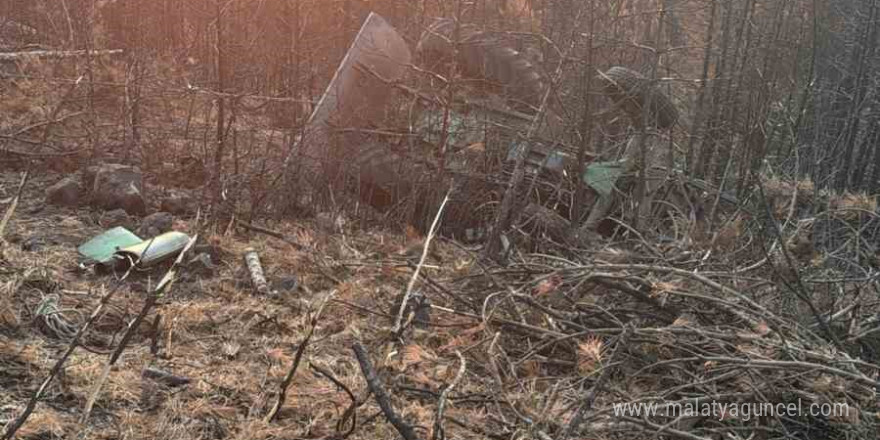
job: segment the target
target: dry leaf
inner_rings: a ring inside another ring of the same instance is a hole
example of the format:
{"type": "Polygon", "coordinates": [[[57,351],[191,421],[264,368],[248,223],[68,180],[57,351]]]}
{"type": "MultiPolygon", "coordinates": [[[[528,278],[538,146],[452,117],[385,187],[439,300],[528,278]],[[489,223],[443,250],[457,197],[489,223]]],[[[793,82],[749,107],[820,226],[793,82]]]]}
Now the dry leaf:
{"type": "Polygon", "coordinates": [[[562,283],[562,278],[558,275],[553,275],[541,281],[536,287],[534,292],[535,296],[544,296],[556,291],[562,283]]]}
{"type": "Polygon", "coordinates": [[[229,420],[235,420],[237,416],[238,411],[235,407],[221,406],[214,406],[210,408],[210,413],[215,415],[218,417],[229,420]]]}
{"type": "Polygon", "coordinates": [[[415,228],[415,227],[411,225],[407,225],[405,231],[406,242],[417,241],[421,241],[423,238],[419,232],[415,228]]]}
{"type": "Polygon", "coordinates": [[[453,267],[455,271],[462,271],[466,270],[470,268],[473,262],[473,260],[467,259],[458,259],[460,260],[456,260],[453,264],[453,267]]]}
{"type": "Polygon", "coordinates": [[[271,349],[267,351],[267,356],[272,360],[279,363],[282,363],[290,357],[285,355],[283,349],[277,348],[275,349],[271,349]]]}
{"type": "Polygon", "coordinates": [[[455,337],[445,344],[439,347],[438,351],[442,352],[446,352],[451,351],[467,344],[472,341],[472,337],[469,335],[460,335],[455,337]]]}
{"type": "Polygon", "coordinates": [[[409,366],[417,364],[421,362],[436,359],[436,357],[425,349],[418,345],[412,344],[403,348],[401,352],[401,362],[405,368],[409,366]]]}
{"type": "Polygon", "coordinates": [[[433,368],[432,372],[432,376],[435,381],[441,382],[445,382],[451,379],[451,372],[448,365],[438,365],[433,368]]]}
{"type": "Polygon", "coordinates": [[[465,149],[468,152],[480,153],[485,152],[485,144],[482,142],[476,142],[467,146],[465,149]]]}
{"type": "Polygon", "coordinates": [[[407,377],[414,382],[420,384],[425,385],[432,386],[436,385],[436,381],[428,376],[425,371],[417,371],[407,375],[407,377]]]}
{"type": "Polygon", "coordinates": [[[758,335],[764,336],[768,334],[771,330],[767,324],[763,321],[761,321],[756,327],[754,330],[758,335]]]}
{"type": "Polygon", "coordinates": [[[823,374],[813,380],[811,385],[813,390],[821,393],[825,393],[831,391],[833,382],[831,377],[823,374]]]}
{"type": "Polygon", "coordinates": [[[829,417],[830,420],[843,423],[856,424],[860,423],[860,412],[858,408],[850,405],[846,405],[841,408],[835,404],[831,404],[832,408],[831,414],[829,417]]]}
{"type": "Polygon", "coordinates": [[[469,328],[459,333],[462,335],[472,335],[477,333],[481,333],[485,328],[485,324],[481,322],[480,324],[469,328]]]}
{"type": "Polygon", "coordinates": [[[442,346],[438,348],[438,351],[443,352],[449,351],[458,347],[472,343],[478,338],[485,328],[485,324],[481,323],[479,325],[466,329],[458,333],[458,335],[442,346]]]}
{"type": "Polygon", "coordinates": [[[672,324],[669,326],[674,327],[682,327],[691,325],[694,323],[687,317],[688,316],[683,314],[676,318],[672,324]]]}
{"type": "Polygon", "coordinates": [[[577,357],[578,357],[577,363],[578,371],[583,375],[588,375],[593,373],[601,365],[604,349],[604,343],[599,337],[591,336],[586,341],[578,343],[577,357]]]}
{"type": "Polygon", "coordinates": [[[524,362],[521,366],[521,376],[527,378],[537,378],[541,376],[541,364],[537,361],[533,359],[524,362]]]}
{"type": "Polygon", "coordinates": [[[672,292],[676,290],[679,290],[679,286],[672,282],[659,281],[651,283],[651,288],[652,290],[650,295],[653,297],[657,297],[665,293],[672,292]]]}

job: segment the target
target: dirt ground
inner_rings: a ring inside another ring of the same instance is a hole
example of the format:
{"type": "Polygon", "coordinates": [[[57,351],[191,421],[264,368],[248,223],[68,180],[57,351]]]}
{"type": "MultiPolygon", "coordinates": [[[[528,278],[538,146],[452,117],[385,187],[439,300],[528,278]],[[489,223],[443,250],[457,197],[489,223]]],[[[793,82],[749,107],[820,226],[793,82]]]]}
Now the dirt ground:
{"type": "MultiPolygon", "coordinates": [[[[414,438],[496,438],[500,439],[557,438],[573,425],[600,438],[641,438],[662,428],[678,438],[714,438],[712,433],[763,428],[797,433],[791,438],[874,438],[877,431],[877,358],[880,342],[872,329],[876,307],[874,278],[854,278],[839,292],[814,287],[807,302],[787,287],[799,282],[820,287],[843,273],[824,252],[799,250],[800,241],[788,243],[796,270],[782,271],[785,261],[780,254],[754,263],[742,249],[755,249],[753,236],[735,221],[732,237],[720,232],[711,243],[687,240],[668,244],[628,239],[596,243],[595,249],[572,249],[569,256],[518,252],[505,267],[479,260],[475,249],[439,237],[432,241],[416,282],[410,304],[430,303],[429,327],[406,319],[403,333],[392,332],[397,316],[394,306],[408,289],[421,257],[424,239],[412,230],[379,229],[351,219],[330,220],[325,216],[259,224],[272,234],[232,222],[208,228],[199,226],[199,215],[174,217],[173,229],[200,237],[176,269],[176,281],[160,296],[125,345],[120,343],[171,264],[132,272],[97,271],[81,264],[75,247],[121,220],[87,206],[63,208],[44,203],[45,189],[64,175],[38,171],[29,179],[4,234],[0,255],[0,424],[11,426],[47,378],[53,378],[16,437],[24,439],[82,438],[109,439],[381,439],[402,437],[372,395],[355,347],[363,347],[394,414],[413,428],[414,438]],[[621,417],[612,412],[619,402],[688,402],[692,400],[844,403],[844,414],[753,419],[740,417],[652,418],[621,417]],[[242,258],[250,248],[257,250],[273,294],[257,293],[242,258]],[[100,308],[80,346],[53,372],[80,327],[100,308]],[[810,306],[841,311],[831,318],[828,332],[813,324],[810,306]],[[859,324],[852,330],[841,326],[848,311],[859,324]],[[112,352],[122,346],[121,355],[108,371],[112,352]],[[211,257],[209,266],[199,262],[198,256],[211,257]]],[[[0,175],[0,203],[8,211],[22,175],[8,170],[0,175]]],[[[838,215],[841,227],[859,220],[845,202],[838,215]]],[[[135,231],[141,219],[130,217],[128,227],[135,231]]]]}
{"type": "MultiPolygon", "coordinates": [[[[326,368],[363,401],[366,385],[351,350],[354,341],[363,341],[381,369],[408,376],[412,396],[401,410],[405,416],[430,430],[434,409],[419,397],[434,398],[458,363],[453,351],[468,339],[461,332],[478,326],[476,320],[453,316],[443,317],[443,324],[428,331],[418,330],[402,353],[382,341],[391,326],[394,297],[406,289],[414,258],[405,254],[408,239],[402,234],[362,233],[355,237],[306,223],[274,224],[273,229],[295,239],[301,249],[278,239],[242,231],[200,232],[200,239],[218,258],[213,271],[195,273],[184,265],[179,280],[149,314],[109,376],[85,425],[79,423],[83,408],[108,359],[108,355],[168,266],[135,274],[120,282],[121,273],[100,274],[78,267],[76,246],[104,230],[101,212],[89,208],[69,209],[44,204],[43,190],[60,175],[35,175],[30,179],[6,233],[0,269],[0,420],[6,421],[23,408],[69,343],[69,339],[41,325],[36,310],[50,298],[56,298],[60,316],[74,324],[82,323],[99,303],[101,296],[121,282],[121,287],[92,327],[86,346],[75,351],[19,433],[19,438],[70,438],[76,433],[85,433],[88,438],[167,438],[316,438],[331,435],[350,400],[344,391],[309,368],[309,362],[326,368]],[[243,268],[242,255],[247,247],[258,249],[269,281],[298,276],[299,288],[270,297],[255,293],[243,268]],[[294,353],[310,327],[310,319],[323,302],[327,305],[317,320],[316,330],[275,422],[267,423],[262,420],[277,397],[279,384],[292,365],[294,353]],[[140,376],[148,366],[192,379],[188,385],[165,390],[140,376]]],[[[351,438],[392,438],[390,429],[371,400],[358,410],[358,427],[351,438]]],[[[465,251],[439,242],[435,248],[462,271],[470,264],[465,251]]],[[[13,196],[21,175],[7,171],[0,178],[0,200],[13,196]]],[[[192,234],[193,218],[175,218],[175,229],[192,234]]],[[[442,273],[429,264],[424,273],[435,277],[442,273]]],[[[462,383],[460,394],[472,386],[462,383]]],[[[471,396],[479,402],[480,391],[471,396]]]]}

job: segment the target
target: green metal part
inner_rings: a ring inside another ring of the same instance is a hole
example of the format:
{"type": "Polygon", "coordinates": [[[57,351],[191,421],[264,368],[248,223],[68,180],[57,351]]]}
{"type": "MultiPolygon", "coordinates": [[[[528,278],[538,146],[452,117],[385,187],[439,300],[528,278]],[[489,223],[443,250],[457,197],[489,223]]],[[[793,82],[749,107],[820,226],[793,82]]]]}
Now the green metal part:
{"type": "Polygon", "coordinates": [[[94,237],[78,247],[77,252],[91,262],[101,264],[105,264],[111,262],[114,258],[114,254],[119,250],[142,242],[142,239],[130,231],[123,227],[119,226],[108,230],[94,237]]]}

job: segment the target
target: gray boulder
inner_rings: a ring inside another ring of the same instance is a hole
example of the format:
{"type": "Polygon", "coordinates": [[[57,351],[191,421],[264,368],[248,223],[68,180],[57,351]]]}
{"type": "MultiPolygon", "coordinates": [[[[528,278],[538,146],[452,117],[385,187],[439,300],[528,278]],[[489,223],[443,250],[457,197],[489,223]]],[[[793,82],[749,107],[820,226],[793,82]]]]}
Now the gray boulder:
{"type": "Polygon", "coordinates": [[[103,228],[110,229],[119,226],[121,226],[127,229],[131,230],[133,226],[132,218],[127,214],[125,210],[120,208],[120,209],[110,210],[105,212],[100,216],[99,223],[103,228]]]}
{"type": "Polygon", "coordinates": [[[79,173],[82,182],[85,188],[91,191],[94,187],[94,183],[95,177],[97,173],[101,166],[97,165],[92,165],[80,170],[79,173]]]}
{"type": "Polygon", "coordinates": [[[83,188],[78,179],[71,177],[67,177],[47,188],[46,193],[46,202],[51,204],[65,206],[74,206],[78,205],[83,188]]]}
{"type": "Polygon", "coordinates": [[[187,192],[176,190],[169,190],[167,195],[162,199],[161,206],[161,210],[174,214],[182,215],[183,214],[192,214],[195,210],[195,203],[193,197],[187,192]]]}
{"type": "MultiPolygon", "coordinates": [[[[143,215],[146,211],[146,203],[142,194],[143,178],[141,170],[137,167],[118,164],[104,164],[96,169],[93,180],[92,199],[92,205],[106,210],[123,209],[129,214],[136,215],[143,215]]],[[[91,170],[87,170],[85,174],[90,174],[91,170]]],[[[89,180],[85,175],[83,180],[89,180]]]]}
{"type": "Polygon", "coordinates": [[[142,221],[137,233],[137,235],[145,239],[148,239],[154,237],[171,230],[172,226],[173,218],[172,214],[165,212],[157,212],[145,217],[142,221]]]}
{"type": "Polygon", "coordinates": [[[216,267],[210,255],[206,253],[198,253],[191,259],[187,265],[188,272],[206,276],[212,275],[216,269],[216,267]]]}

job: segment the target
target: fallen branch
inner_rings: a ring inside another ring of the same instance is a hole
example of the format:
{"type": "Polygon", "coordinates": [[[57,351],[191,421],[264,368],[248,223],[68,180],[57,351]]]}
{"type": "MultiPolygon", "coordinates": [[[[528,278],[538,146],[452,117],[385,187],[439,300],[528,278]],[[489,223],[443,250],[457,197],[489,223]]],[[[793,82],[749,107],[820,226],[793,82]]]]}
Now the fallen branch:
{"type": "Polygon", "coordinates": [[[442,425],[442,421],[444,417],[444,413],[448,396],[454,387],[459,383],[463,376],[466,369],[466,360],[459,351],[455,352],[459,359],[460,365],[459,369],[455,377],[449,385],[443,391],[439,399],[437,411],[433,427],[433,431],[432,440],[442,440],[446,438],[442,425]]]}
{"type": "Polygon", "coordinates": [[[328,370],[311,362],[308,366],[317,373],[331,381],[348,395],[351,401],[350,406],[345,410],[336,426],[337,432],[337,438],[341,440],[350,436],[356,428],[357,424],[357,414],[356,410],[358,406],[358,402],[356,397],[353,393],[345,384],[340,381],[328,370]],[[352,420],[351,426],[348,431],[341,433],[348,419],[352,420]]]}
{"type": "Polygon", "coordinates": [[[22,177],[15,195],[12,200],[3,217],[0,221],[0,241],[3,241],[3,236],[7,225],[20,201],[23,191],[25,185],[29,176],[29,171],[26,171],[22,176],[22,177]]]}
{"type": "Polygon", "coordinates": [[[154,382],[170,387],[176,387],[188,384],[192,381],[187,377],[175,375],[165,371],[153,368],[145,368],[142,372],[142,378],[148,379],[154,382]]]}
{"type": "Polygon", "coordinates": [[[318,321],[326,305],[330,300],[336,291],[334,290],[321,304],[315,314],[311,317],[309,329],[303,341],[299,346],[295,355],[291,366],[279,386],[278,398],[272,408],[264,419],[265,423],[270,423],[276,418],[279,411],[286,399],[287,391],[300,364],[306,349],[307,348],[317,326],[318,321]]]}
{"type": "Polygon", "coordinates": [[[300,250],[304,249],[304,246],[290,239],[283,234],[279,232],[272,230],[256,225],[239,220],[235,220],[235,224],[247,230],[264,234],[281,240],[291,245],[296,249],[300,250]]]}
{"type": "Polygon", "coordinates": [[[393,334],[397,334],[401,331],[401,327],[407,303],[412,293],[416,281],[423,266],[429,252],[429,248],[438,226],[440,218],[449,199],[452,189],[450,188],[443,200],[432,223],[422,249],[422,253],[418,264],[409,282],[404,296],[400,304],[398,312],[392,332],[393,334]]]}
{"type": "MultiPolygon", "coordinates": [[[[692,279],[706,286],[716,290],[728,296],[735,298],[741,302],[740,307],[747,308],[750,312],[767,320],[767,324],[773,329],[781,322],[778,317],[764,307],[737,290],[726,286],[697,273],[673,267],[641,264],[591,264],[581,266],[581,270],[588,276],[592,272],[598,270],[632,270],[651,271],[668,274],[673,274],[692,279]]],[[[750,317],[745,312],[727,307],[726,310],[749,324],[753,330],[763,332],[761,323],[750,317]]]]}
{"type": "Polygon", "coordinates": [[[123,49],[115,49],[113,50],[83,50],[61,51],[42,50],[18,52],[14,52],[0,53],[0,62],[12,62],[23,61],[29,59],[62,59],[88,56],[93,57],[122,55],[123,49]]]}
{"type": "Polygon", "coordinates": [[[353,345],[353,350],[370,391],[374,396],[376,401],[386,418],[405,440],[418,440],[414,429],[397,414],[390,403],[390,399],[383,387],[369,359],[369,356],[362,344],[356,341],[353,345]]]}
{"type": "Polygon", "coordinates": [[[598,395],[598,393],[610,376],[611,371],[615,365],[616,359],[622,350],[625,348],[632,333],[632,328],[626,327],[621,335],[617,344],[610,358],[608,365],[605,366],[600,376],[588,393],[584,397],[579,406],[575,415],[566,428],[562,436],[562,440],[566,440],[572,436],[578,430],[586,412],[590,410],[598,395]]]}
{"type": "MultiPolygon", "coordinates": [[[[277,239],[281,240],[290,245],[295,249],[300,250],[306,249],[306,247],[301,244],[296,242],[285,235],[279,232],[255,225],[238,220],[236,220],[236,224],[247,230],[264,234],[277,239]]],[[[325,263],[320,259],[312,258],[310,254],[304,254],[303,256],[308,262],[312,263],[313,267],[319,272],[319,274],[336,284],[340,284],[343,282],[322,267],[325,263]]]]}

